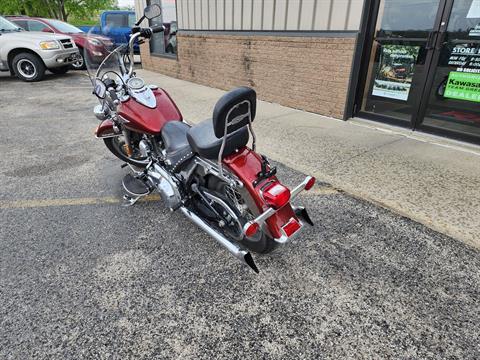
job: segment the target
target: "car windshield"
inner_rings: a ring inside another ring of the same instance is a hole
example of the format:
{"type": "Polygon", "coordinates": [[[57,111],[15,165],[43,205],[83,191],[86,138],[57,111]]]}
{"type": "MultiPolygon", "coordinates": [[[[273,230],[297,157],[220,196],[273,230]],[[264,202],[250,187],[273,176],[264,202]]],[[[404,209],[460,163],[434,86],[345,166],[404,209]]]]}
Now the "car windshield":
{"type": "Polygon", "coordinates": [[[47,21],[60,32],[67,33],[82,33],[84,32],[80,29],[74,26],[59,20],[51,19],[47,21]]]}
{"type": "Polygon", "coordinates": [[[21,28],[16,25],[15,24],[0,16],[0,31],[21,31],[21,28]]]}
{"type": "Polygon", "coordinates": [[[131,28],[135,26],[136,21],[136,17],[135,13],[129,13],[128,18],[128,26],[131,28]]]}

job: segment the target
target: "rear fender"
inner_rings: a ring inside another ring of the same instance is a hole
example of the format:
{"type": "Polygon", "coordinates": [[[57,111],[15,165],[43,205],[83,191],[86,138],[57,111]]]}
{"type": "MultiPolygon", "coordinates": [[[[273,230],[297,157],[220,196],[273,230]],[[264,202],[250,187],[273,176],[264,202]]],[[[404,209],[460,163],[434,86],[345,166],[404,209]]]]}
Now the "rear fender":
{"type": "Polygon", "coordinates": [[[107,120],[102,121],[95,131],[95,136],[98,138],[106,138],[118,136],[122,134],[120,130],[118,128],[114,127],[114,124],[112,120],[107,119],[107,120]]]}
{"type": "MultiPolygon", "coordinates": [[[[257,178],[257,174],[261,171],[262,157],[249,148],[245,147],[236,153],[230,155],[223,160],[225,166],[240,179],[251,196],[257,208],[260,215],[269,209],[261,194],[261,187],[268,181],[278,181],[278,179],[274,176],[260,182],[255,187],[253,183],[257,178]]],[[[290,203],[287,204],[266,219],[266,223],[271,236],[276,239],[282,238],[283,234],[282,227],[293,218],[299,221],[290,203]]]]}

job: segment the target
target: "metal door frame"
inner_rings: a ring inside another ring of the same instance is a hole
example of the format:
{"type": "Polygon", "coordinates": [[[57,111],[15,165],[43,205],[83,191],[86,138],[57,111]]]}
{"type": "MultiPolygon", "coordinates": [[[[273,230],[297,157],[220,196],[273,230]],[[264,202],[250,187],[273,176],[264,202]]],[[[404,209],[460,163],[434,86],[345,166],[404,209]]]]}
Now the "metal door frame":
{"type": "Polygon", "coordinates": [[[438,13],[433,33],[434,38],[432,42],[433,49],[428,52],[426,63],[429,59],[429,64],[427,69],[425,81],[422,94],[417,110],[413,115],[412,120],[412,128],[417,129],[423,122],[427,109],[435,77],[435,73],[439,64],[440,56],[453,5],[454,0],[442,0],[439,6],[440,10],[443,3],[443,11],[438,13]]]}

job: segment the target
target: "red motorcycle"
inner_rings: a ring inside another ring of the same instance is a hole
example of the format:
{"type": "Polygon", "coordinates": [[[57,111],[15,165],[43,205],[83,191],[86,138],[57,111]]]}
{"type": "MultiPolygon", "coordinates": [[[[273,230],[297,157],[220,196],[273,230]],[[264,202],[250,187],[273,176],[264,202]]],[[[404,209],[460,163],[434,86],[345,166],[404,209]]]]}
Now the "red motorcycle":
{"type": "Polygon", "coordinates": [[[290,204],[304,190],[311,190],[316,178],[309,176],[291,191],[276,178],[276,168],[270,164],[266,157],[256,153],[255,136],[252,126],[256,112],[256,92],[249,87],[239,87],[223,95],[214,107],[212,118],[191,126],[184,122],[181,113],[166,91],[153,85],[147,85],[134,73],[133,44],[137,38],[141,42],[151,37],[153,33],[163,32],[163,26],[148,28],[137,27],[144,18],[151,19],[160,15],[160,6],[152,5],[145,8],[144,15],[133,29],[129,44],[117,48],[99,64],[86,59],[87,64],[94,88],[93,93],[101,100],[94,110],[97,118],[102,121],[96,130],[96,137],[101,138],[112,153],[129,165],[132,170],[123,180],[126,201],[131,206],[141,197],[157,191],[168,208],[172,211],[178,210],[209,234],[237,258],[259,272],[249,251],[267,253],[298,235],[305,223],[313,225],[305,208],[290,204]],[[247,146],[251,135],[252,147],[247,146]]]}

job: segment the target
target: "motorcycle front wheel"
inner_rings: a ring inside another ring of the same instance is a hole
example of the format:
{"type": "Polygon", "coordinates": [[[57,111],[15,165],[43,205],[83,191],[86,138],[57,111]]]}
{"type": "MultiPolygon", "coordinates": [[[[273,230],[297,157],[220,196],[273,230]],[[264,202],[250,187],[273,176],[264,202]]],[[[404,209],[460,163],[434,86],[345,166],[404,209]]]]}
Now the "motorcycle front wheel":
{"type": "Polygon", "coordinates": [[[132,156],[128,156],[125,151],[124,147],[125,143],[122,136],[112,137],[103,139],[106,146],[116,157],[128,163],[137,167],[143,168],[147,165],[149,161],[146,157],[142,157],[139,153],[138,147],[136,147],[134,143],[132,146],[133,153],[132,156]]]}

